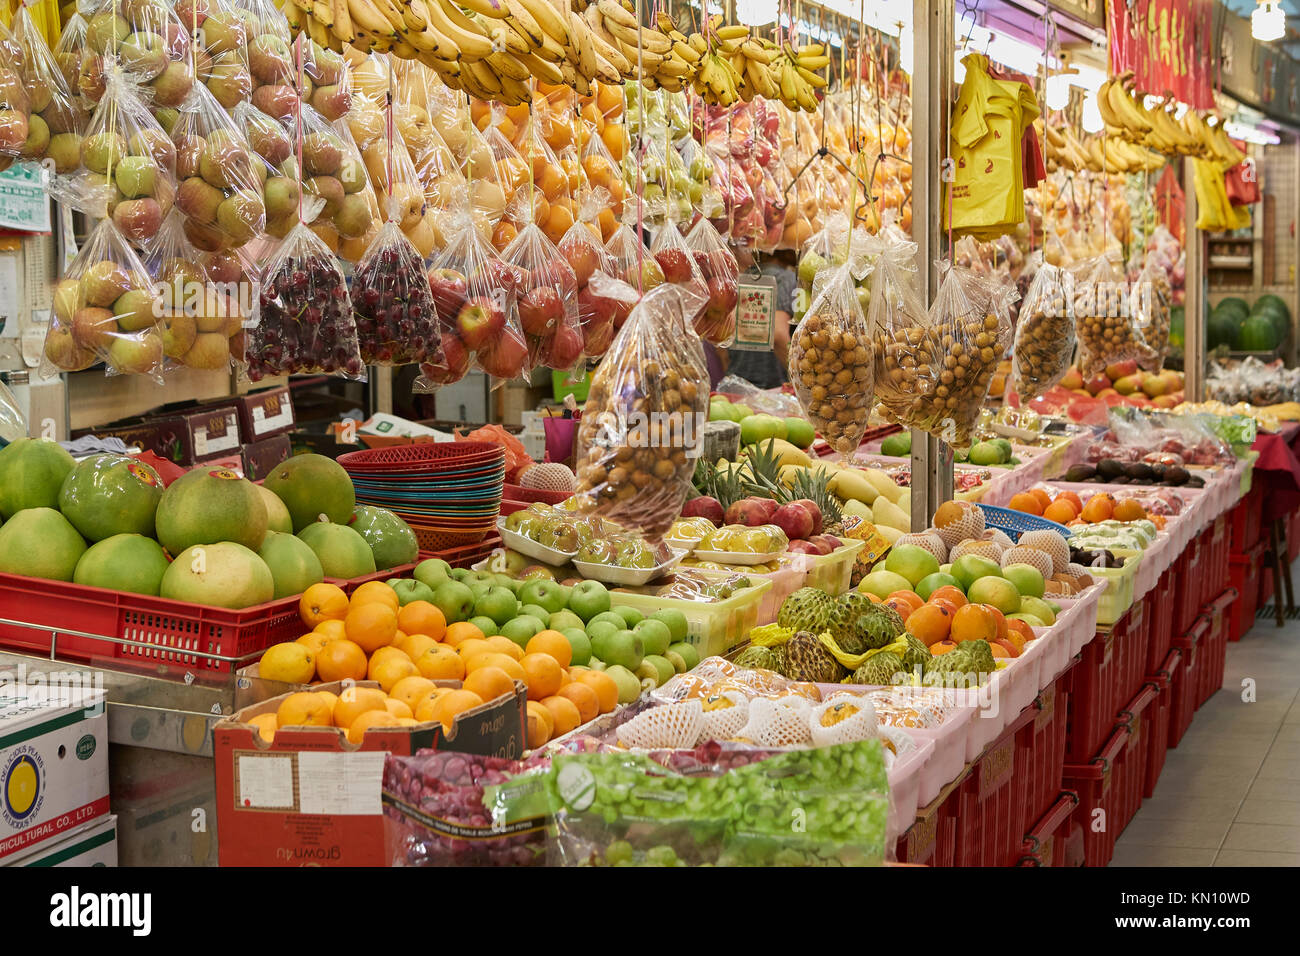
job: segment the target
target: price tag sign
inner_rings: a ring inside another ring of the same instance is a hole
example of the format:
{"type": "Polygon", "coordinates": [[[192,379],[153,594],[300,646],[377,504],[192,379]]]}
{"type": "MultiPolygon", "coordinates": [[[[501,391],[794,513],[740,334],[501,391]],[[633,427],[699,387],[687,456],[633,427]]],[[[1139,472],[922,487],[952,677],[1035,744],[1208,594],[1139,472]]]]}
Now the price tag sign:
{"type": "Polygon", "coordinates": [[[756,277],[738,283],[738,302],[736,311],[735,340],[729,347],[736,350],[769,351],[773,348],[776,299],[776,288],[775,279],[771,277],[756,277]]]}
{"type": "Polygon", "coordinates": [[[50,204],[45,188],[41,167],[33,163],[16,163],[0,174],[0,228],[5,230],[47,233],[51,231],[50,204]]]}

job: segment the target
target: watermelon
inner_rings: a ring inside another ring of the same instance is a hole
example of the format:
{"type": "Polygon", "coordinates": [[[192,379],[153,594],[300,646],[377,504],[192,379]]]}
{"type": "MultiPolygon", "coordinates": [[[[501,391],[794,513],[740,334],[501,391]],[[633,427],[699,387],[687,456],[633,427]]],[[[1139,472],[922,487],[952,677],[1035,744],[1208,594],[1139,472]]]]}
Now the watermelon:
{"type": "Polygon", "coordinates": [[[1184,345],[1185,329],[1185,311],[1182,305],[1171,307],[1170,318],[1170,329],[1168,342],[1170,346],[1180,348],[1184,345]]]}
{"type": "Polygon", "coordinates": [[[1271,352],[1277,347],[1279,339],[1276,329],[1271,318],[1264,315],[1249,316],[1239,327],[1232,347],[1238,351],[1250,351],[1271,352]]]}
{"type": "Polygon", "coordinates": [[[1250,307],[1246,301],[1238,297],[1227,297],[1214,306],[1212,312],[1217,313],[1232,314],[1238,320],[1243,320],[1249,315],[1250,307]]]}
{"type": "Polygon", "coordinates": [[[1290,311],[1284,300],[1277,295],[1263,295],[1256,299],[1251,311],[1251,315],[1262,315],[1268,317],[1273,323],[1279,342],[1284,342],[1290,333],[1291,321],[1290,311]]]}
{"type": "Polygon", "coordinates": [[[1265,294],[1260,296],[1256,299],[1251,311],[1255,312],[1266,306],[1273,306],[1277,308],[1285,315],[1289,318],[1290,314],[1290,310],[1286,301],[1278,295],[1272,294],[1265,294]]]}
{"type": "Polygon", "coordinates": [[[1231,347],[1237,334],[1238,324],[1238,317],[1230,311],[1226,312],[1213,311],[1210,315],[1207,322],[1206,337],[1206,347],[1211,350],[1222,344],[1231,347]]]}

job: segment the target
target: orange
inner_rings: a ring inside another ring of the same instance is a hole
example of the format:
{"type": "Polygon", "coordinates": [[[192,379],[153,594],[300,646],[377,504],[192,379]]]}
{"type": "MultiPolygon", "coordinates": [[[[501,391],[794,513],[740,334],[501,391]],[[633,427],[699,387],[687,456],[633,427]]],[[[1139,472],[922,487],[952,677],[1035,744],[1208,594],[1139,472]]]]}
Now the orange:
{"type": "Polygon", "coordinates": [[[295,643],[305,646],[313,660],[319,655],[321,649],[329,639],[326,635],[317,631],[312,631],[307,634],[300,636],[295,643]]]}
{"type": "Polygon", "coordinates": [[[600,714],[600,700],[593,688],[576,681],[572,681],[562,686],[558,692],[558,696],[566,698],[573,702],[579,711],[581,723],[586,723],[600,714]]]}
{"type": "Polygon", "coordinates": [[[438,697],[430,709],[428,720],[440,722],[443,726],[445,732],[450,732],[455,717],[461,713],[482,705],[484,701],[478,694],[466,689],[451,691],[438,697]]]}
{"type": "Polygon", "coordinates": [[[431,680],[447,679],[452,680],[461,680],[465,674],[465,661],[453,650],[443,645],[435,645],[415,661],[417,669],[422,676],[431,680]]]}
{"type": "Polygon", "coordinates": [[[547,654],[556,660],[561,667],[568,668],[572,658],[572,650],[568,639],[558,631],[548,629],[539,632],[527,642],[526,649],[529,654],[547,654]]]}
{"type": "Polygon", "coordinates": [[[545,744],[551,737],[554,727],[554,718],[550,710],[538,702],[531,701],[527,703],[527,744],[530,749],[535,749],[545,744]]]}
{"type": "Polygon", "coordinates": [[[618,704],[618,687],[613,678],[603,672],[588,670],[583,670],[577,673],[571,673],[574,682],[582,684],[594,690],[597,695],[600,713],[607,713],[615,709],[618,704]]]}
{"type": "Polygon", "coordinates": [[[1082,511],[1083,503],[1079,495],[1073,491],[1065,491],[1057,494],[1057,500],[1067,500],[1073,505],[1077,513],[1082,511]]]}
{"type": "Polygon", "coordinates": [[[467,662],[474,656],[487,653],[500,653],[488,643],[487,638],[469,638],[454,647],[461,659],[467,662]]]}
{"type": "Polygon", "coordinates": [[[336,640],[346,637],[346,628],[343,619],[330,619],[317,624],[314,629],[313,633],[318,633],[324,635],[327,640],[336,640]]]}
{"type": "Polygon", "coordinates": [[[417,675],[404,678],[396,683],[389,692],[390,698],[405,704],[413,713],[419,701],[437,687],[431,679],[417,675]]]}
{"type": "Polygon", "coordinates": [[[1047,519],[1062,524],[1067,524],[1076,518],[1078,514],[1072,503],[1067,500],[1054,501],[1044,509],[1042,516],[1047,519]]]}
{"type": "Polygon", "coordinates": [[[524,680],[528,687],[528,699],[538,701],[558,693],[564,681],[564,672],[558,661],[549,654],[537,653],[530,653],[523,656],[519,663],[525,674],[524,680]]]}
{"type": "Polygon", "coordinates": [[[463,641],[471,638],[484,639],[484,634],[478,627],[468,622],[457,622],[448,626],[442,639],[444,643],[456,647],[463,641]]]}
{"type": "Polygon", "coordinates": [[[278,728],[278,722],[275,714],[262,714],[250,718],[248,723],[256,728],[260,737],[268,743],[273,741],[275,732],[278,728]]]}
{"type": "Polygon", "coordinates": [[[957,645],[950,641],[944,640],[929,646],[932,656],[943,654],[956,649],[957,645]]]}
{"type": "Polygon", "coordinates": [[[903,598],[891,596],[883,602],[883,605],[892,609],[896,612],[905,624],[915,608],[910,602],[903,598]]]}
{"type": "Polygon", "coordinates": [[[890,600],[896,599],[901,600],[911,605],[913,611],[925,603],[915,592],[908,590],[899,590],[888,595],[885,603],[888,604],[890,600]]]}
{"type": "Polygon", "coordinates": [[[410,659],[414,661],[431,648],[439,646],[437,641],[427,635],[416,633],[397,637],[392,646],[406,654],[410,659]]]}
{"type": "Polygon", "coordinates": [[[1034,496],[1038,501],[1042,509],[1046,509],[1052,502],[1051,496],[1042,488],[1031,488],[1028,493],[1034,496]]]}
{"type": "Polygon", "coordinates": [[[443,612],[436,606],[426,601],[418,600],[401,607],[398,611],[398,627],[408,634],[423,634],[436,641],[442,637],[446,629],[446,621],[443,612]]]}
{"type": "Polygon", "coordinates": [[[616,123],[609,123],[601,132],[601,139],[615,161],[621,161],[626,151],[627,135],[623,125],[616,123]]]}
{"type": "Polygon", "coordinates": [[[362,714],[369,711],[386,710],[387,694],[378,688],[353,686],[344,689],[333,709],[333,722],[335,726],[347,729],[362,714]]]}
{"type": "Polygon", "coordinates": [[[396,614],[400,607],[400,601],[395,590],[383,582],[379,581],[370,581],[363,584],[354,591],[351,597],[351,604],[353,608],[372,602],[377,602],[388,605],[396,614]]]}
{"type": "Polygon", "coordinates": [[[879,604],[883,603],[884,599],[873,593],[867,592],[867,596],[871,602],[879,604]]]}
{"type": "Polygon", "coordinates": [[[1096,523],[1110,519],[1113,515],[1115,505],[1112,497],[1107,493],[1103,492],[1092,496],[1084,506],[1080,516],[1085,523],[1096,523]]]}
{"type": "Polygon", "coordinates": [[[520,662],[516,661],[508,655],[497,653],[478,654],[466,662],[466,674],[471,674],[475,671],[484,667],[495,667],[502,670],[513,679],[526,683],[526,674],[520,662]]]}
{"type": "Polygon", "coordinates": [[[407,677],[419,675],[419,671],[415,664],[403,655],[398,656],[399,652],[395,652],[392,656],[384,658],[372,658],[368,670],[368,678],[377,682],[386,693],[399,681],[407,677]]]}
{"type": "Polygon", "coordinates": [[[397,625],[396,612],[385,604],[377,600],[371,600],[353,608],[346,616],[345,623],[348,638],[360,646],[367,654],[372,653],[379,648],[391,644],[396,637],[397,625]]]}
{"type": "Polygon", "coordinates": [[[997,659],[1004,658],[1008,658],[1013,656],[1003,644],[995,642],[990,644],[990,650],[993,658],[997,659]]]}
{"type": "Polygon", "coordinates": [[[1019,652],[1023,651],[1025,644],[1035,639],[1031,626],[1023,620],[1007,620],[1008,632],[1006,640],[1013,642],[1019,652]]]}
{"type": "Polygon", "coordinates": [[[297,692],[287,696],[276,710],[277,727],[296,726],[330,726],[330,701],[322,695],[312,692],[297,692]]]}
{"type": "Polygon", "coordinates": [[[1126,499],[1119,502],[1114,506],[1113,515],[1114,520],[1125,522],[1142,520],[1146,518],[1146,511],[1140,503],[1131,499],[1126,499]]]}
{"type": "Polygon", "coordinates": [[[915,610],[909,617],[906,627],[907,631],[929,646],[948,638],[954,612],[941,604],[929,603],[915,610]]]}
{"type": "Polygon", "coordinates": [[[515,689],[513,679],[503,670],[497,667],[486,666],[481,667],[467,675],[463,682],[463,688],[475,692],[485,701],[494,700],[504,695],[513,693],[515,689]]]}
{"type": "Polygon", "coordinates": [[[931,593],[929,601],[935,603],[936,599],[948,601],[954,608],[958,608],[966,604],[968,600],[963,592],[959,587],[950,585],[945,585],[936,589],[931,593]]]}
{"type": "Polygon", "coordinates": [[[310,586],[303,594],[299,603],[300,616],[307,625],[313,627],[327,620],[340,619],[345,617],[349,608],[349,601],[345,592],[335,585],[322,582],[310,586]]]}
{"type": "Polygon", "coordinates": [[[386,710],[374,710],[363,713],[349,726],[347,734],[349,742],[357,745],[361,744],[366,731],[373,728],[392,728],[401,726],[397,716],[390,713],[386,710]]]}
{"type": "Polygon", "coordinates": [[[500,635],[495,635],[485,639],[492,653],[501,653],[511,657],[517,661],[522,659],[525,653],[524,649],[510,639],[500,635]]]}
{"type": "Polygon", "coordinates": [[[558,695],[545,698],[540,702],[550,711],[555,721],[553,737],[558,737],[571,731],[581,723],[581,715],[575,703],[567,698],[558,695]]]}
{"type": "Polygon", "coordinates": [[[996,638],[998,628],[995,620],[985,605],[975,604],[968,604],[959,608],[953,615],[950,632],[951,640],[957,643],[969,640],[983,640],[991,642],[996,638]]]}
{"type": "Polygon", "coordinates": [[[441,697],[453,692],[453,689],[445,687],[436,687],[419,699],[413,709],[416,720],[420,722],[427,722],[432,720],[432,709],[437,700],[441,697]]]}
{"type": "Polygon", "coordinates": [[[332,723],[334,709],[338,702],[340,696],[328,691],[318,690],[314,692],[328,701],[328,705],[330,709],[330,718],[332,723]]]}
{"type": "Polygon", "coordinates": [[[368,664],[365,652],[356,642],[345,638],[327,642],[318,655],[316,663],[318,674],[322,681],[357,680],[366,679],[368,664]]]}
{"type": "Polygon", "coordinates": [[[385,702],[387,711],[394,716],[400,718],[413,718],[413,712],[409,705],[403,701],[390,696],[385,702]]]}
{"type": "Polygon", "coordinates": [[[1008,621],[1001,611],[997,608],[991,605],[982,605],[990,614],[993,618],[997,628],[994,640],[999,640],[1004,638],[1008,632],[1008,621]]]}
{"type": "Polygon", "coordinates": [[[391,645],[386,645],[375,650],[370,656],[370,660],[371,664],[392,658],[410,660],[410,655],[398,647],[391,645]]]}
{"type": "Polygon", "coordinates": [[[1008,504],[1011,509],[1030,514],[1041,516],[1044,508],[1038,498],[1032,494],[1025,492],[1014,494],[1008,504]]]}

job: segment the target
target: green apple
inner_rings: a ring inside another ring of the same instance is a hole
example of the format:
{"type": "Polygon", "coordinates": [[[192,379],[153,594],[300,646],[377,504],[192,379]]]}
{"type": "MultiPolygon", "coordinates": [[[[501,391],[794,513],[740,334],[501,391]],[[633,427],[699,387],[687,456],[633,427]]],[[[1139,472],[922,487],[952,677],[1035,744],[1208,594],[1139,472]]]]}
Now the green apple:
{"type": "Polygon", "coordinates": [[[414,579],[423,583],[432,589],[436,589],[441,584],[451,578],[451,569],[447,562],[440,559],[428,559],[416,565],[412,572],[414,579]]]}
{"type": "Polygon", "coordinates": [[[587,620],[587,630],[590,635],[593,625],[603,622],[608,622],[614,625],[616,630],[623,629],[628,626],[622,616],[615,611],[610,611],[602,612],[587,620]]]}
{"type": "Polygon", "coordinates": [[[578,615],[571,611],[566,609],[551,614],[546,622],[549,629],[562,632],[569,628],[583,629],[583,621],[578,615]]]}
{"type": "Polygon", "coordinates": [[[494,585],[476,599],[474,610],[475,616],[484,616],[493,620],[497,626],[503,625],[517,615],[518,609],[518,602],[513,591],[508,588],[494,585]]]}
{"type": "Polygon", "coordinates": [[[641,620],[631,630],[641,638],[646,655],[664,655],[672,642],[672,633],[667,624],[661,621],[648,618],[641,620]]]}
{"type": "Polygon", "coordinates": [[[935,556],[926,549],[913,545],[900,545],[892,548],[886,560],[886,570],[896,573],[908,580],[910,589],[929,575],[939,573],[939,563],[935,556]]]}
{"type": "Polygon", "coordinates": [[[1041,627],[1046,626],[1042,620],[1033,614],[1018,612],[1006,616],[1008,620],[1019,620],[1028,624],[1032,627],[1041,627]]]}
{"type": "Polygon", "coordinates": [[[1045,590],[1045,583],[1041,572],[1034,566],[1027,564],[1010,564],[1002,569],[1002,576],[1013,583],[1022,596],[1041,598],[1045,590]]]}
{"type": "Polygon", "coordinates": [[[587,580],[572,586],[568,601],[569,609],[585,621],[589,622],[598,615],[610,611],[610,599],[608,590],[600,581],[587,580]]]}
{"type": "Polygon", "coordinates": [[[685,664],[685,670],[689,670],[698,665],[700,659],[698,650],[694,645],[683,641],[672,644],[668,650],[668,654],[676,654],[681,657],[685,664]]]}
{"type": "Polygon", "coordinates": [[[878,570],[866,575],[859,583],[857,590],[875,595],[881,598],[886,598],[890,594],[899,590],[911,590],[912,582],[900,574],[887,570],[878,570]]]}
{"type": "Polygon", "coordinates": [[[1000,576],[989,575],[976,579],[967,589],[967,596],[970,602],[992,605],[1004,614],[1016,613],[1021,610],[1022,601],[1020,593],[1012,582],[1000,576]]]}
{"type": "Polygon", "coordinates": [[[619,614],[622,618],[626,628],[632,628],[644,618],[644,615],[637,609],[627,606],[619,606],[612,609],[613,612],[619,614]]]}
{"type": "Polygon", "coordinates": [[[644,657],[640,671],[648,665],[654,669],[655,674],[642,676],[653,676],[656,686],[661,686],[674,676],[676,671],[672,663],[664,657],[656,654],[649,654],[644,657]]]}
{"type": "Polygon", "coordinates": [[[953,563],[951,573],[959,582],[964,589],[968,589],[977,579],[990,576],[995,577],[1001,577],[1000,568],[996,562],[982,556],[974,554],[965,554],[953,563]]]}
{"type": "Polygon", "coordinates": [[[537,605],[545,609],[547,616],[551,613],[564,609],[567,596],[562,586],[553,581],[547,580],[535,580],[530,582],[519,592],[519,599],[521,603],[526,605],[530,604],[537,605]]]}
{"type": "Polygon", "coordinates": [[[476,616],[469,619],[469,623],[475,626],[483,633],[484,637],[496,635],[499,631],[499,627],[497,623],[493,618],[485,616],[476,616]]]}
{"type": "Polygon", "coordinates": [[[546,628],[541,619],[528,615],[522,615],[514,618],[500,627],[500,634],[506,637],[524,649],[529,640],[538,633],[546,628]]]}
{"type": "Polygon", "coordinates": [[[434,588],[434,603],[442,612],[447,623],[450,624],[468,620],[472,615],[474,604],[474,595],[468,586],[456,581],[445,581],[434,588]]]}
{"type": "Polygon", "coordinates": [[[960,583],[952,575],[941,572],[935,572],[922,579],[915,587],[915,593],[924,601],[928,601],[932,593],[940,587],[948,586],[961,587],[960,583]]]}
{"type": "Polygon", "coordinates": [[[571,650],[571,666],[584,666],[590,661],[592,654],[592,646],[587,634],[581,627],[570,627],[560,631],[569,642],[571,650]]]}
{"type": "Polygon", "coordinates": [[[673,609],[660,609],[650,614],[650,619],[660,621],[667,625],[671,634],[671,639],[673,643],[685,641],[688,634],[688,623],[686,617],[681,611],[673,609]]]}
{"type": "Polygon", "coordinates": [[[612,665],[605,668],[605,672],[613,679],[618,687],[618,703],[631,703],[640,697],[642,690],[641,682],[632,671],[620,665],[612,665]]]}
{"type": "Polygon", "coordinates": [[[597,657],[601,656],[595,650],[606,637],[624,628],[607,621],[592,622],[587,626],[585,632],[591,642],[593,650],[597,657]]]}
{"type": "Polygon", "coordinates": [[[543,622],[548,622],[551,612],[547,608],[534,604],[520,602],[516,615],[529,615],[543,622]]]}
{"type": "Polygon", "coordinates": [[[398,597],[400,606],[404,606],[415,601],[423,601],[434,604],[434,590],[422,582],[411,579],[400,579],[394,582],[389,582],[398,597]]]}
{"type": "Polygon", "coordinates": [[[616,632],[604,640],[601,657],[609,666],[620,665],[633,672],[641,665],[644,655],[644,648],[640,638],[629,629],[616,632]]]}

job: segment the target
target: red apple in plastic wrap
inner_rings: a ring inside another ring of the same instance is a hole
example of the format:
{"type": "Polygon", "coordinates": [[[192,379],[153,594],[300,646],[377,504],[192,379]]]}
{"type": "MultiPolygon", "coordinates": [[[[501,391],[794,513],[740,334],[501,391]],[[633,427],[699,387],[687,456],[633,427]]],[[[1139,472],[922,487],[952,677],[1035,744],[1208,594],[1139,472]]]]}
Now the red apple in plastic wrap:
{"type": "Polygon", "coordinates": [[[513,379],[522,373],[527,356],[527,348],[523,338],[511,330],[506,330],[490,347],[478,353],[477,358],[479,365],[486,373],[502,379],[513,379]]]}
{"type": "Polygon", "coordinates": [[[487,348],[495,341],[505,327],[505,315],[493,302],[476,296],[465,303],[459,312],[456,321],[457,331],[467,347],[474,350],[487,348]]]}

